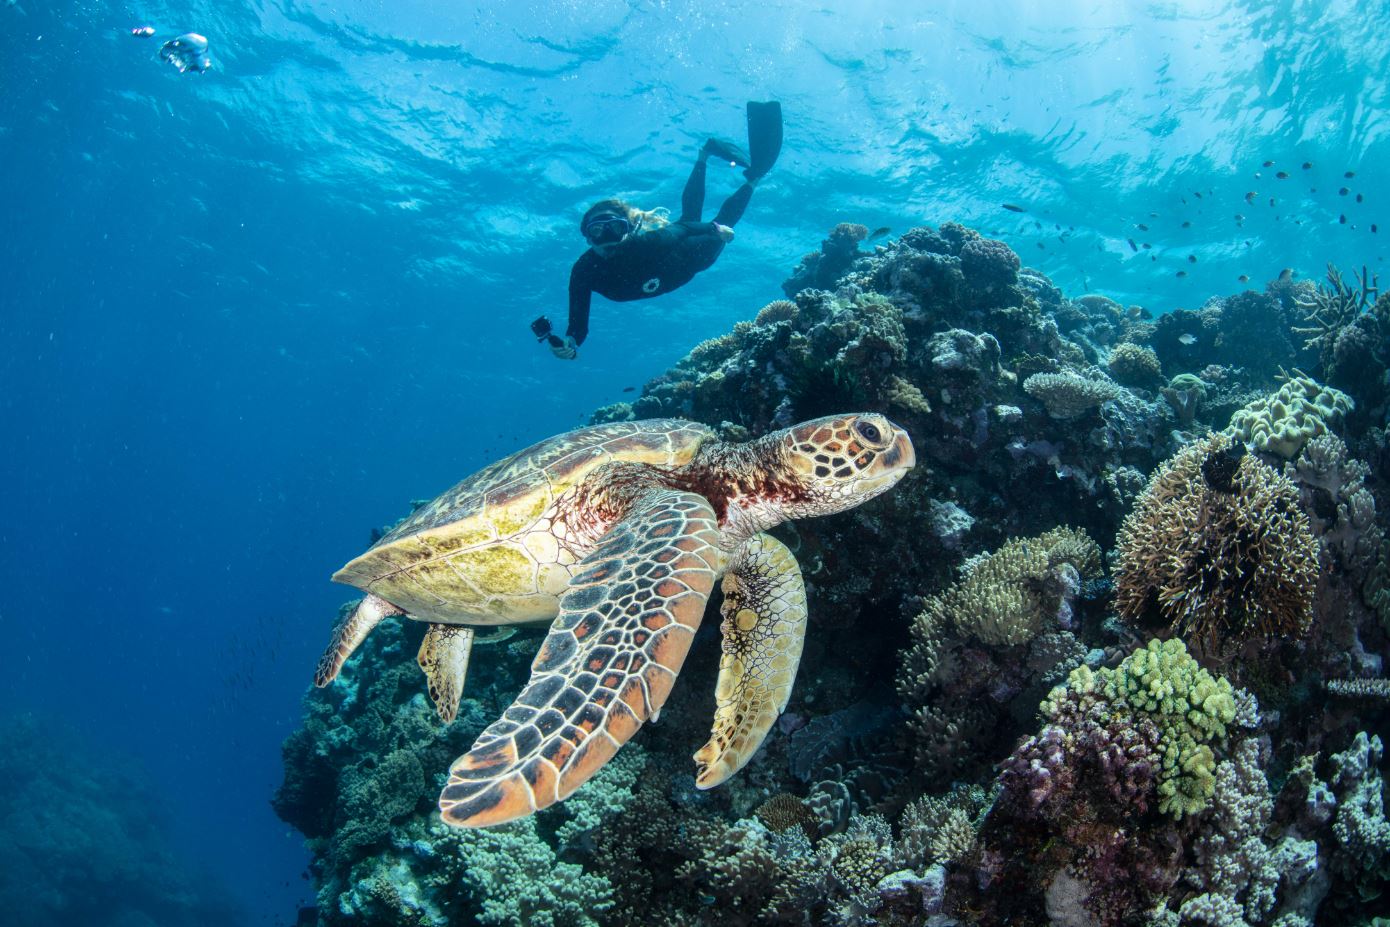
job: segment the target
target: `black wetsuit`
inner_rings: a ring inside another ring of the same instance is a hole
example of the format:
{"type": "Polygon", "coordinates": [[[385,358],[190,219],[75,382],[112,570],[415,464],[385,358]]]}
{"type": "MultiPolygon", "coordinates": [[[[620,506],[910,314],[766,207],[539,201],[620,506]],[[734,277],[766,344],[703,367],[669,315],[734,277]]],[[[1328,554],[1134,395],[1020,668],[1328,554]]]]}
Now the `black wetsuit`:
{"type": "Polygon", "coordinates": [[[621,302],[655,297],[678,288],[715,262],[725,245],[715,228],[716,224],[732,227],[742,217],[754,189],[746,182],[728,198],[711,223],[700,220],[705,191],[706,165],[701,159],[692,171],[682,195],[682,211],[678,220],[664,227],[631,235],[620,243],[605,257],[590,249],[577,260],[572,269],[569,287],[569,314],[567,332],[580,345],[587,337],[592,293],[596,292],[611,300],[621,302]]]}

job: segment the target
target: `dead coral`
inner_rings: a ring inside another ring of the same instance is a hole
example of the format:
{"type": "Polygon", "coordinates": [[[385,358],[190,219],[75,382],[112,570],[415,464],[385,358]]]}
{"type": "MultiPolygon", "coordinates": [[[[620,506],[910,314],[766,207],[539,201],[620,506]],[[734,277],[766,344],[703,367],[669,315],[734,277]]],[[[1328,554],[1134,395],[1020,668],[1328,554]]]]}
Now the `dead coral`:
{"type": "Polygon", "coordinates": [[[1117,540],[1120,557],[1115,576],[1116,607],[1125,618],[1141,624],[1166,623],[1184,637],[1212,648],[1258,635],[1302,635],[1311,623],[1313,598],[1318,576],[1318,546],[1292,483],[1225,435],[1214,435],[1190,444],[1158,468],[1134,511],[1126,518],[1117,540]]]}

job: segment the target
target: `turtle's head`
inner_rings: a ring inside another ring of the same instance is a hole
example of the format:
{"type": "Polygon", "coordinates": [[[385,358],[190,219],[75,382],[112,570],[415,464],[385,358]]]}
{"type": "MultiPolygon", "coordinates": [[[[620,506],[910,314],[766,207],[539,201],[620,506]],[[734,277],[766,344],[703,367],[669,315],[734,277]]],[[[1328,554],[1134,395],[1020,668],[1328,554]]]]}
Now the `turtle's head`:
{"type": "Polygon", "coordinates": [[[778,436],[785,475],[800,492],[792,492],[782,508],[787,518],[794,518],[831,514],[852,508],[892,488],[916,463],[912,442],[906,432],[882,415],[874,413],[854,413],[830,416],[805,422],[787,429],[778,436]]]}

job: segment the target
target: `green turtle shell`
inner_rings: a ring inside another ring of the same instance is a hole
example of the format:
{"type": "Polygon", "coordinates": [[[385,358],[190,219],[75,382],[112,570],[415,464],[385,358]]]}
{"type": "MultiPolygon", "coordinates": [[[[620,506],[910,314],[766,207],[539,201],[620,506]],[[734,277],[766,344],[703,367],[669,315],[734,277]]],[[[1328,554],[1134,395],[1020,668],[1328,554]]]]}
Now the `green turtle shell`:
{"type": "Polygon", "coordinates": [[[619,461],[670,467],[686,465],[701,445],[716,438],[708,427],[684,420],[658,419],[604,424],[576,430],[530,446],[471,475],[420,509],[335,574],[332,579],[376,594],[416,619],[449,624],[508,624],[548,620],[556,614],[558,597],[568,585],[569,567],[579,559],[556,536],[547,515],[556,499],[602,465],[619,461]]]}

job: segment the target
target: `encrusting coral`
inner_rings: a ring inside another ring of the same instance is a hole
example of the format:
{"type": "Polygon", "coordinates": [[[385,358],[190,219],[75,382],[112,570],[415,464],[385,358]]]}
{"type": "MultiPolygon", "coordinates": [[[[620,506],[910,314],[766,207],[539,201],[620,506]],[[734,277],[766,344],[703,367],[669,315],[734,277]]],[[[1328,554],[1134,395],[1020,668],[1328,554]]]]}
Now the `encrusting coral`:
{"type": "Polygon", "coordinates": [[[1218,434],[1190,443],[1159,468],[1119,532],[1115,585],[1116,608],[1126,618],[1139,625],[1167,624],[1184,637],[1214,651],[1256,635],[1301,635],[1312,621],[1312,604],[1318,576],[1318,548],[1293,483],[1226,436],[1218,434]]]}

